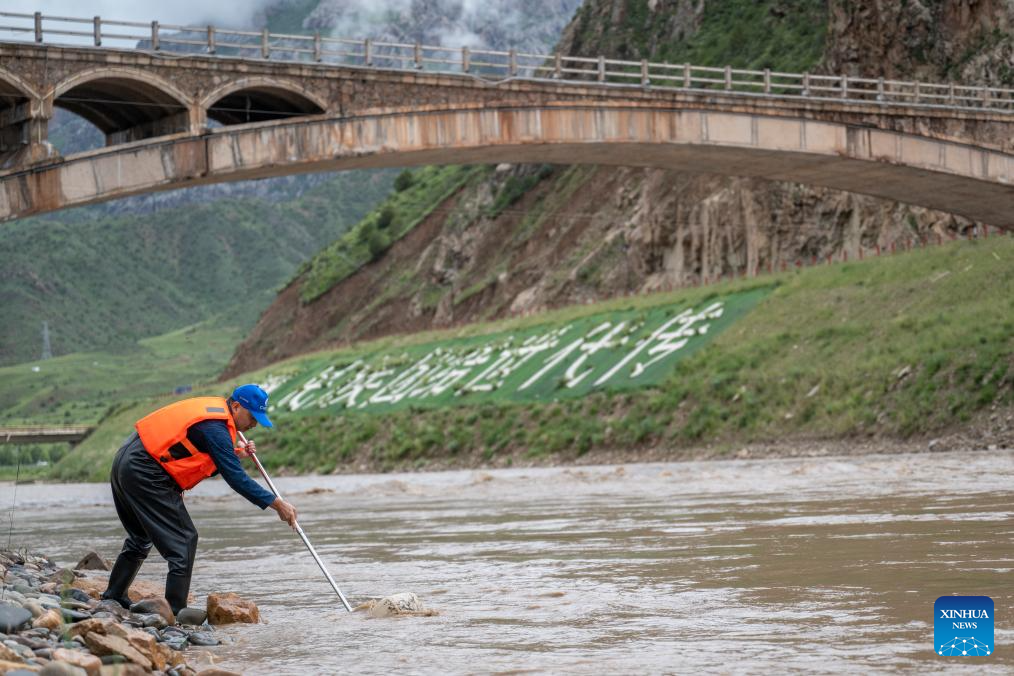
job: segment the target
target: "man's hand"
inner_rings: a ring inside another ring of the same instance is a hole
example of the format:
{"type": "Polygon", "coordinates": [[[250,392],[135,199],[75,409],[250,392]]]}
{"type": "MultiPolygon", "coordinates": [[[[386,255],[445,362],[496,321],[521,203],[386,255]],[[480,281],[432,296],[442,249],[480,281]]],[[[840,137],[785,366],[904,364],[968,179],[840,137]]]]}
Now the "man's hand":
{"type": "Polygon", "coordinates": [[[276,497],[274,501],[269,506],[278,513],[280,520],[285,522],[295,530],[297,518],[297,510],[293,505],[285,501],[281,497],[276,497]]]}
{"type": "Polygon", "coordinates": [[[248,440],[246,443],[245,447],[240,447],[235,449],[238,456],[242,458],[250,457],[252,455],[256,453],[256,446],[254,441],[248,440]]]}

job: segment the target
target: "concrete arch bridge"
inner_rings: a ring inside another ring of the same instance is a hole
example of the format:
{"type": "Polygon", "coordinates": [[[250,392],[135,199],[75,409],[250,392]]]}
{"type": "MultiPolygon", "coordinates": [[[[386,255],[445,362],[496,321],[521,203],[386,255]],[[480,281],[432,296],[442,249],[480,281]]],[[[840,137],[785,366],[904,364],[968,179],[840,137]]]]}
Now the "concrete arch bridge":
{"type": "MultiPolygon", "coordinates": [[[[290,60],[272,57],[266,32],[257,57],[165,53],[158,49],[156,24],[146,50],[0,42],[0,221],[148,192],[212,183],[327,170],[442,164],[525,162],[614,164],[765,178],[825,186],[943,210],[999,227],[1014,228],[1014,90],[887,82],[874,80],[535,55],[531,67],[518,66],[522,56],[509,51],[481,72],[469,50],[449,50],[452,57],[437,59],[418,45],[405,57],[409,64],[378,64],[366,40],[359,56],[328,64],[319,35],[302,53],[288,42],[290,60]],[[48,122],[58,106],[73,111],[95,124],[106,136],[106,147],[63,157],[47,142],[48,122]],[[428,69],[427,59],[443,64],[440,70],[428,69]]],[[[214,50],[218,35],[208,28],[209,43],[214,50]]]]}

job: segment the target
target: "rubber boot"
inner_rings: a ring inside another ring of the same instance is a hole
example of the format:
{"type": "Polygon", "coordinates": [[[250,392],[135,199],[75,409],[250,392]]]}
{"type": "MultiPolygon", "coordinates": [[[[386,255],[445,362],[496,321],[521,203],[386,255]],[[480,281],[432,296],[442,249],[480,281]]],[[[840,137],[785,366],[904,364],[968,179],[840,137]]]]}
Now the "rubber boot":
{"type": "Polygon", "coordinates": [[[117,558],[110,575],[107,587],[101,598],[115,601],[128,610],[131,603],[128,596],[128,590],[144,561],[135,561],[120,554],[117,558]]]}
{"type": "Polygon", "coordinates": [[[169,604],[174,615],[178,614],[183,608],[187,607],[187,603],[191,579],[190,575],[169,572],[166,579],[165,597],[169,604]]]}

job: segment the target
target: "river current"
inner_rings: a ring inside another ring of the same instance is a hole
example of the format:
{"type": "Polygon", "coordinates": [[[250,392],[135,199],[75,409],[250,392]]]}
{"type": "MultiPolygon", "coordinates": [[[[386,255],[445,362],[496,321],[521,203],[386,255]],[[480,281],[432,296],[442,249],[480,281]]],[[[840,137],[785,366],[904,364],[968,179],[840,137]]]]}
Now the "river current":
{"type": "MultiPolygon", "coordinates": [[[[264,623],[217,628],[223,647],[189,649],[191,660],[249,674],[571,672],[575,673],[940,672],[963,666],[984,674],[1014,671],[1014,502],[1011,498],[1014,451],[735,461],[376,475],[320,476],[276,479],[278,489],[300,510],[300,522],[352,603],[401,591],[414,591],[437,616],[381,619],[346,612],[296,535],[269,510],[263,514],[217,480],[205,482],[186,498],[201,537],[192,590],[200,600],[211,591],[234,591],[258,603],[264,623]],[[934,651],[933,603],[938,596],[955,594],[991,596],[996,608],[995,652],[987,658],[939,657],[934,651]]],[[[12,541],[70,566],[89,549],[114,559],[123,536],[106,484],[36,485],[18,485],[12,541]]],[[[140,576],[163,582],[165,563],[153,551],[140,576]]],[[[12,483],[0,484],[0,507],[7,513],[14,499],[12,483]]]]}

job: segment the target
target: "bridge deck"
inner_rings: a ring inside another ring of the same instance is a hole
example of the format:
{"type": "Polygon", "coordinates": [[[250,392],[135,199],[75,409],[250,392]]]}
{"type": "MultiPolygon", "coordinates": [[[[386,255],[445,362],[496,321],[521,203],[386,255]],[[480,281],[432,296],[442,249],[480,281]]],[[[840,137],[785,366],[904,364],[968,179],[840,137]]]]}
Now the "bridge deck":
{"type": "Polygon", "coordinates": [[[75,444],[83,440],[94,430],[93,426],[78,425],[74,426],[57,426],[28,426],[0,427],[0,444],[53,443],[67,442],[75,444]]]}

